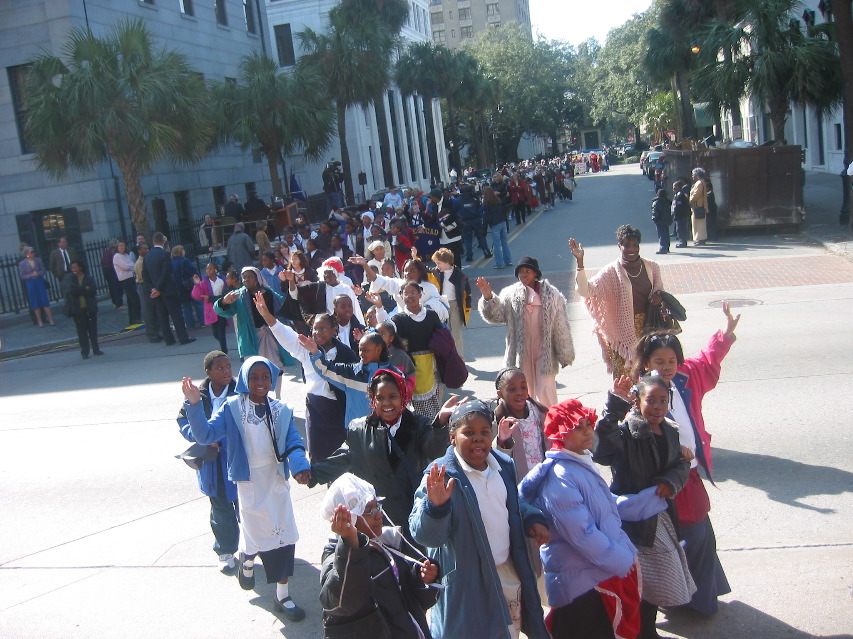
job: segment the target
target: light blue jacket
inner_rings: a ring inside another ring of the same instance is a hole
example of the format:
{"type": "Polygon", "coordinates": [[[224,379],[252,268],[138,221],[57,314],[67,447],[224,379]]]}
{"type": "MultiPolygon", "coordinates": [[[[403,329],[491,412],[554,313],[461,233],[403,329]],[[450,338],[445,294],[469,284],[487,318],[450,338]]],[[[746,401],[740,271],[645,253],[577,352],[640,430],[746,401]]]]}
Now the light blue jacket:
{"type": "MultiPolygon", "coordinates": [[[[450,500],[441,507],[434,506],[426,497],[426,476],[415,494],[415,502],[409,521],[414,540],[427,547],[429,557],[437,562],[443,575],[441,597],[431,613],[431,631],[435,639],[457,639],[465,637],[480,639],[506,639],[510,637],[508,627],[512,622],[502,589],[473,487],[458,462],[451,445],[445,455],[435,462],[446,467],[447,476],[455,478],[455,484],[450,500]]],[[[512,459],[497,450],[491,450],[501,469],[501,476],[506,484],[510,531],[510,556],[521,583],[522,629],[529,639],[547,639],[551,636],[545,628],[541,603],[527,550],[527,531],[535,522],[548,526],[548,519],[537,509],[519,500],[515,481],[516,475],[512,459]]],[[[424,474],[429,474],[430,463],[424,474]]]]}
{"type": "Polygon", "coordinates": [[[627,496],[619,503],[597,471],[564,450],[546,452],[546,460],[534,467],[521,482],[519,492],[522,499],[540,509],[550,520],[551,542],[539,548],[545,574],[545,583],[550,607],[563,607],[611,576],[626,576],[632,566],[637,550],[621,527],[622,521],[620,514],[624,507],[626,519],[644,519],[666,509],[666,501],[654,495],[655,487],[637,495],[627,496]]]}
{"type": "MultiPolygon", "coordinates": [[[[249,481],[250,473],[244,442],[244,427],[239,405],[239,395],[229,397],[209,421],[205,418],[202,401],[192,404],[185,400],[184,407],[193,436],[198,443],[209,444],[226,438],[228,443],[227,454],[227,469],[228,479],[232,481],[249,481]]],[[[279,463],[279,470],[284,478],[288,478],[291,473],[295,474],[311,468],[305,455],[305,447],[302,439],[295,426],[292,407],[284,403],[270,398],[271,407],[281,403],[281,411],[273,429],[279,454],[285,455],[285,460],[279,463]]]]}

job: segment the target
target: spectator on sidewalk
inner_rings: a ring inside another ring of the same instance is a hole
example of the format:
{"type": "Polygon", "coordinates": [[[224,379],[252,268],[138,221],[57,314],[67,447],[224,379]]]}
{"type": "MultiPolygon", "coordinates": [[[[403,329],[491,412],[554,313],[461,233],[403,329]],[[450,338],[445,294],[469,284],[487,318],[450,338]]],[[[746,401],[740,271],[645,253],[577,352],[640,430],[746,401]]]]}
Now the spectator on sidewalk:
{"type": "Polygon", "coordinates": [[[149,296],[153,303],[158,319],[162,335],[167,346],[175,344],[175,336],[172,332],[169,323],[170,318],[175,328],[176,339],[183,345],[197,340],[188,336],[181,310],[177,285],[174,278],[170,254],[165,248],[166,238],[161,232],[155,232],[153,239],[154,247],[145,257],[143,264],[143,275],[145,282],[152,288],[149,296]]]}
{"type": "Polygon", "coordinates": [[[142,322],[142,317],[140,301],[136,289],[136,285],[134,273],[134,255],[128,251],[127,243],[119,241],[116,248],[116,252],[113,258],[113,265],[116,276],[123,293],[127,299],[129,325],[134,325],[142,322]]]}
{"type": "Polygon", "coordinates": [[[151,286],[145,282],[143,270],[144,260],[145,256],[149,253],[150,249],[147,243],[141,242],[137,247],[138,256],[134,266],[136,286],[142,312],[142,316],[144,323],[146,336],[152,344],[162,341],[163,338],[160,332],[155,310],[150,296],[151,290],[151,286]]]}
{"type": "Polygon", "coordinates": [[[107,284],[111,300],[116,309],[123,307],[123,292],[118,280],[113,263],[113,258],[117,251],[118,239],[111,239],[107,248],[102,255],[101,262],[102,271],[107,284]]]}
{"type": "Polygon", "coordinates": [[[24,282],[30,309],[35,315],[39,327],[43,327],[42,312],[45,315],[50,325],[55,325],[50,307],[45,276],[46,272],[42,261],[35,254],[35,250],[31,247],[25,247],[21,250],[24,257],[18,264],[19,278],[24,282]]]}
{"type": "Polygon", "coordinates": [[[244,267],[255,265],[255,248],[253,243],[249,237],[245,232],[245,227],[243,223],[237,223],[234,227],[234,232],[227,242],[227,256],[233,270],[241,272],[244,267]]]}
{"type": "Polygon", "coordinates": [[[67,238],[63,236],[58,239],[57,248],[51,252],[49,260],[49,270],[56,278],[60,285],[66,273],[70,272],[70,268],[71,262],[77,260],[77,255],[76,251],[68,246],[67,238]]]}
{"type": "Polygon", "coordinates": [[[98,343],[97,320],[98,305],[96,297],[97,289],[93,278],[86,273],[84,264],[78,260],[71,263],[71,272],[66,275],[62,283],[62,290],[66,298],[65,304],[66,314],[73,318],[76,326],[81,353],[83,359],[88,359],[90,350],[97,356],[103,355],[98,343]]]}

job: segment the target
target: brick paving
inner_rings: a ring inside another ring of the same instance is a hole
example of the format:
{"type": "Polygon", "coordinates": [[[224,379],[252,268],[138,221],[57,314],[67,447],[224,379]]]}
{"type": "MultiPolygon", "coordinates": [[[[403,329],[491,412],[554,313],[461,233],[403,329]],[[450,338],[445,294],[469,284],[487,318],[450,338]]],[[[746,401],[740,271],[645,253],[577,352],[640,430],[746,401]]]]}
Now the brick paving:
{"type": "MultiPolygon", "coordinates": [[[[726,259],[668,264],[661,264],[662,277],[667,291],[676,294],[696,293],[829,284],[853,283],[853,263],[838,255],[824,254],[750,259],[746,258],[726,259]]],[[[570,302],[579,300],[574,290],[574,271],[553,271],[544,273],[549,282],[561,290],[570,302]]],[[[515,282],[508,268],[507,275],[487,278],[495,291],[515,282]]],[[[480,293],[472,283],[472,290],[478,298],[480,293]]],[[[588,275],[592,276],[597,270],[587,268],[588,275]]]]}

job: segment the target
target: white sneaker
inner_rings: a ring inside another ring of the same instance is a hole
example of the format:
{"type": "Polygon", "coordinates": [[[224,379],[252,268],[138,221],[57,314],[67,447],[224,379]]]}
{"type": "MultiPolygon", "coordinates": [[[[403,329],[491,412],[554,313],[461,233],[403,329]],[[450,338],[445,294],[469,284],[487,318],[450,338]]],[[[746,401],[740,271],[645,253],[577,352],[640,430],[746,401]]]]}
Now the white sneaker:
{"type": "Polygon", "coordinates": [[[219,557],[219,567],[221,572],[226,573],[233,573],[236,567],[236,563],[233,554],[220,554],[219,557]]]}

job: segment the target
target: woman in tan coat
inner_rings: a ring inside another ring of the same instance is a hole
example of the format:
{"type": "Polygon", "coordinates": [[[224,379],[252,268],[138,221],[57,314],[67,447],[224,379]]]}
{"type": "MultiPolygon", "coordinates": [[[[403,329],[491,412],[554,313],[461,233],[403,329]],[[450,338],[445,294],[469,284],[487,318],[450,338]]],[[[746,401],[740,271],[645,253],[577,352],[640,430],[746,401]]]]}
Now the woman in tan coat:
{"type": "Polygon", "coordinates": [[[692,221],[694,246],[701,246],[705,244],[707,239],[706,218],[708,207],[708,203],[707,190],[705,182],[706,173],[704,169],[697,168],[692,171],[692,178],[694,182],[691,188],[689,199],[690,206],[692,211],[692,221]]]}

